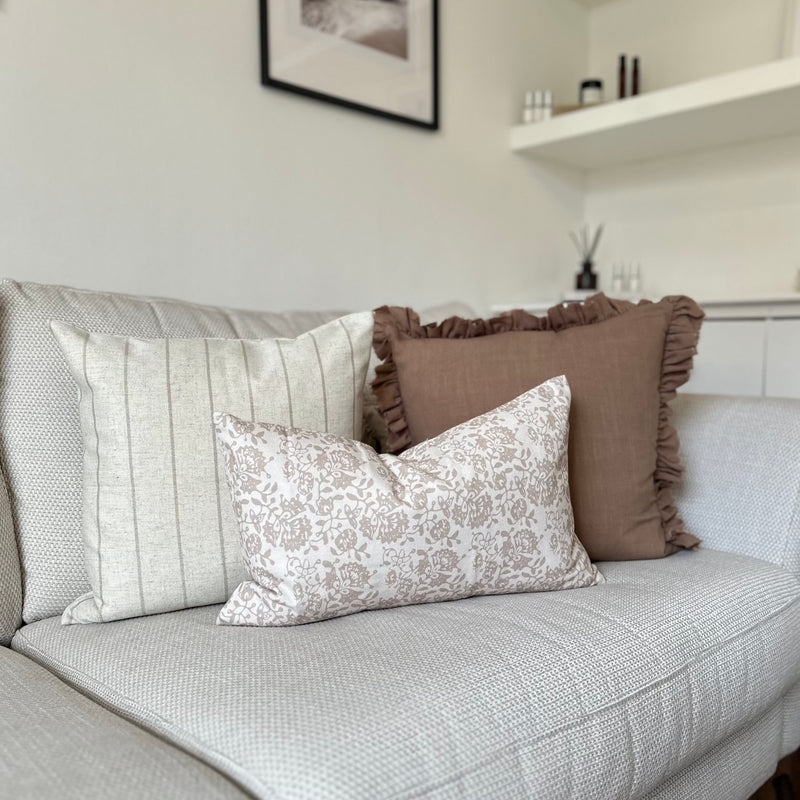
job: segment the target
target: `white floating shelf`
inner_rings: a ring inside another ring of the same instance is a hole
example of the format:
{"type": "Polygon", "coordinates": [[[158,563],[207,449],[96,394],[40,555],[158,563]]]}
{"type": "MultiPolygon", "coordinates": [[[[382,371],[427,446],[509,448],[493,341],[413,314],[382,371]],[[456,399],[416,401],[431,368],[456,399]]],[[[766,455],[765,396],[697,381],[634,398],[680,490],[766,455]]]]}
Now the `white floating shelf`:
{"type": "Polygon", "coordinates": [[[525,155],[586,170],[668,156],[727,145],[800,133],[800,56],[711,78],[561,115],[540,123],[514,126],[511,132],[511,150],[525,155]]]}

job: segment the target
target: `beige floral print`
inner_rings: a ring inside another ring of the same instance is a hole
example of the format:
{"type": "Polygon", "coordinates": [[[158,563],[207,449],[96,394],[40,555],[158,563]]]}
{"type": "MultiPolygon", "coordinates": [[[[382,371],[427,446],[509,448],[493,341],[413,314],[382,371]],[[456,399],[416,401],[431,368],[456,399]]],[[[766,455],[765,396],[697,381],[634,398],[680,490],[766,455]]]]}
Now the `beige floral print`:
{"type": "Polygon", "coordinates": [[[223,412],[213,415],[242,537],[242,552],[250,579],[239,585],[218,616],[221,624],[274,626],[302,624],[371,609],[457,599],[478,595],[586,587],[604,581],[575,535],[567,472],[567,450],[571,393],[563,375],[541,385],[500,407],[395,456],[378,454],[367,445],[328,434],[310,432],[267,423],[247,423],[223,412]]]}

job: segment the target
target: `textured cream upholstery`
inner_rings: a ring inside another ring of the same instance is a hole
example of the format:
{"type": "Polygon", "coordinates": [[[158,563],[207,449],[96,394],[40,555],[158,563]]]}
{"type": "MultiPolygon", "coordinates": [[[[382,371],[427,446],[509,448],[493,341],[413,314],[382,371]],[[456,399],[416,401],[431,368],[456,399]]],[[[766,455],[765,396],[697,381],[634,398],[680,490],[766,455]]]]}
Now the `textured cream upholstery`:
{"type": "MultiPolygon", "coordinates": [[[[782,738],[782,719],[789,708],[790,702],[788,697],[784,697],[755,721],[744,726],[700,757],[689,766],[669,778],[655,790],[645,796],[644,800],[745,800],[773,775],[778,759],[800,747],[800,738],[795,739],[792,746],[784,748],[782,738]]],[[[793,692],[800,690],[800,684],[796,684],[793,692]]]]}
{"type": "Polygon", "coordinates": [[[294,337],[341,315],[337,312],[300,312],[283,314],[231,310],[168,300],[95,292],[6,280],[0,283],[0,464],[7,480],[21,558],[24,592],[23,618],[28,622],[61,613],[69,603],[89,590],[81,531],[82,513],[81,490],[83,446],[78,412],[77,391],[65,360],[50,329],[50,320],[58,320],[95,332],[147,338],[172,337],[264,338],[269,337],[294,337]]]}
{"type": "Polygon", "coordinates": [[[15,637],[14,646],[76,682],[80,688],[227,772],[260,798],[429,798],[629,798],[642,796],[772,709],[796,682],[800,649],[800,582],[782,569],[753,558],[700,550],[653,561],[602,564],[606,585],[570,591],[491,597],[370,612],[294,628],[217,628],[217,606],[92,626],[62,627],[56,618],[25,627],[15,637]]]}
{"type": "MultiPolygon", "coordinates": [[[[0,793],[21,798],[182,797],[357,798],[590,798],[744,800],[771,772],[778,758],[800,746],[800,590],[797,577],[800,566],[800,402],[681,396],[674,403],[687,469],[677,504],[706,549],[657,561],[601,565],[607,585],[569,592],[484,598],[374,612],[293,629],[219,629],[214,606],[95,626],[61,627],[57,617],[28,625],[16,634],[14,645],[120,715],[113,715],[19,655],[0,649],[0,793]],[[201,763],[172,745],[170,740],[207,763],[201,763]]],[[[25,568],[26,619],[56,615],[87,586],[80,535],[80,436],[74,390],[54,340],[42,335],[51,317],[100,331],[142,336],[293,337],[339,314],[281,315],[235,312],[164,301],[9,282],[0,285],[0,464],[7,475],[25,568]]],[[[0,490],[0,643],[19,625],[21,602],[16,536],[0,490]]]]}
{"type": "Polygon", "coordinates": [[[240,800],[247,796],[230,781],[200,761],[94,703],[33,662],[6,648],[0,648],[0,796],[9,800],[119,800],[194,800],[198,798],[240,800]]]}
{"type": "Polygon", "coordinates": [[[784,699],[781,750],[781,756],[791,753],[800,748],[800,680],[786,695],[784,699]]]}
{"type": "Polygon", "coordinates": [[[782,566],[800,576],[800,400],[791,400],[693,395],[679,395],[673,403],[675,428],[679,431],[684,468],[683,484],[675,491],[676,502],[689,529],[701,538],[705,547],[754,556],[782,566]]]}
{"type": "Polygon", "coordinates": [[[21,623],[22,597],[20,566],[14,528],[6,485],[0,473],[0,646],[7,646],[21,623]]]}

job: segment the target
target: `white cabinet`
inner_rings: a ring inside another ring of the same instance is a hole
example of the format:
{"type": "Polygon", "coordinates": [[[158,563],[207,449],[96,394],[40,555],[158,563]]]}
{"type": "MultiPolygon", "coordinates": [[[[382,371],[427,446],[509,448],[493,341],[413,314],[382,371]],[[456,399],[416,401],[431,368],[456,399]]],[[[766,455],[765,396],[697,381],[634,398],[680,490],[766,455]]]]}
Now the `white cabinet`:
{"type": "Polygon", "coordinates": [[[789,295],[780,297],[726,301],[708,301],[701,303],[706,313],[691,379],[681,391],[735,395],[800,398],[800,295],[789,295]]]}
{"type": "MultiPolygon", "coordinates": [[[[703,324],[696,358],[689,382],[679,392],[733,395],[800,398],[800,293],[781,296],[732,300],[708,300],[700,303],[706,314],[703,324]]],[[[515,308],[523,308],[533,314],[542,315],[556,302],[494,305],[491,312],[497,313],[515,308]]]]}
{"type": "Polygon", "coordinates": [[[775,397],[800,397],[800,319],[778,319],[768,322],[768,347],[765,374],[765,395],[775,397]]]}
{"type": "Polygon", "coordinates": [[[706,320],[703,325],[697,354],[689,383],[682,389],[688,392],[751,396],[763,395],[765,341],[767,325],[765,320],[706,320]]]}

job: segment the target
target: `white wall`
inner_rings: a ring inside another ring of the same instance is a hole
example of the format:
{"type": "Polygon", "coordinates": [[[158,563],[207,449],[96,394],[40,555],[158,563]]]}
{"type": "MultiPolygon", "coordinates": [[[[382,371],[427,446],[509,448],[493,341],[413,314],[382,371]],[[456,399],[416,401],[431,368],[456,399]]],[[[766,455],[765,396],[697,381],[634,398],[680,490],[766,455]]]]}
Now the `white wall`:
{"type": "MultiPolygon", "coordinates": [[[[790,292],[795,288],[800,254],[800,137],[791,137],[595,172],[587,180],[586,219],[606,223],[607,235],[600,249],[601,275],[610,285],[610,266],[614,261],[641,262],[646,292],[655,296],[679,291],[707,299],[790,292]]],[[[641,55],[645,89],[656,89],[773,60],[781,54],[785,0],[617,0],[590,12],[590,68],[615,84],[616,57],[622,52],[641,55]]]]}
{"type": "Polygon", "coordinates": [[[459,297],[481,308],[509,297],[547,294],[573,259],[563,244],[566,230],[580,220],[584,203],[580,184],[560,180],[508,152],[508,127],[516,120],[523,91],[531,85],[550,85],[558,95],[571,95],[587,66],[588,12],[566,0],[442,0],[442,131],[425,132],[259,86],[257,0],[6,0],[0,15],[0,242],[3,272],[16,278],[108,289],[179,296],[199,301],[262,308],[371,307],[384,302],[428,305],[459,297]]]}
{"type": "Polygon", "coordinates": [[[651,91],[736,70],[778,58],[783,49],[783,25],[789,0],[642,0],[616,0],[593,10],[590,14],[589,72],[604,79],[607,101],[617,97],[618,56],[628,54],[628,69],[633,55],[641,56],[642,91],[651,91]]]}
{"type": "Polygon", "coordinates": [[[795,289],[800,262],[800,137],[792,137],[638,165],[598,173],[590,178],[587,196],[587,218],[606,221],[608,234],[601,251],[603,276],[610,284],[610,265],[616,262],[641,262],[645,292],[654,296],[683,292],[701,299],[721,299],[787,293],[795,289]]]}

